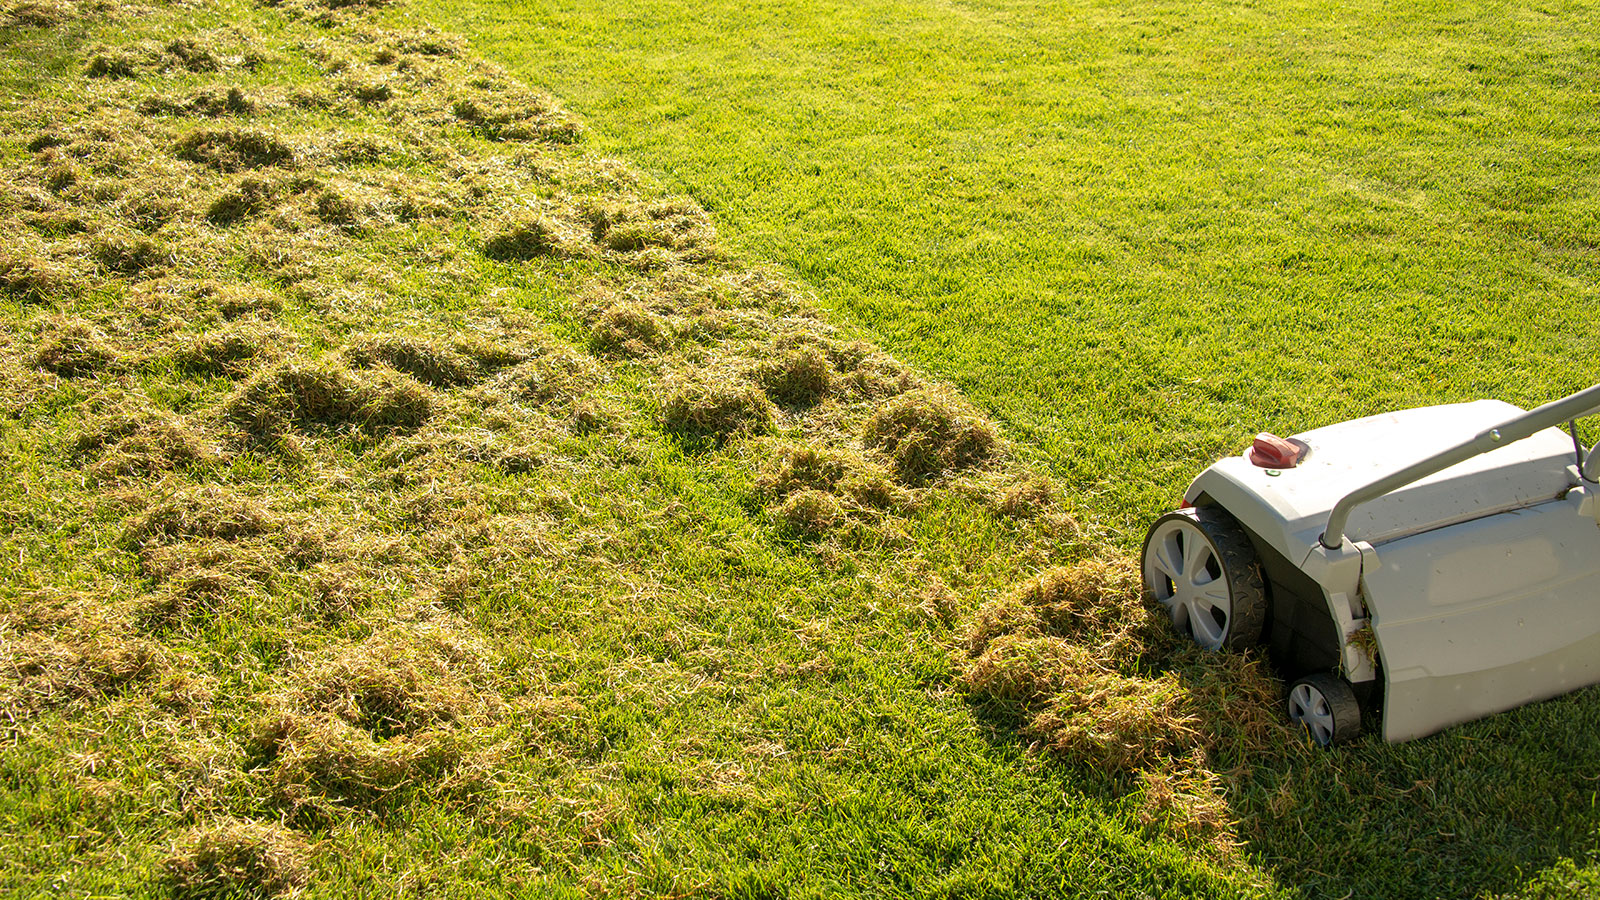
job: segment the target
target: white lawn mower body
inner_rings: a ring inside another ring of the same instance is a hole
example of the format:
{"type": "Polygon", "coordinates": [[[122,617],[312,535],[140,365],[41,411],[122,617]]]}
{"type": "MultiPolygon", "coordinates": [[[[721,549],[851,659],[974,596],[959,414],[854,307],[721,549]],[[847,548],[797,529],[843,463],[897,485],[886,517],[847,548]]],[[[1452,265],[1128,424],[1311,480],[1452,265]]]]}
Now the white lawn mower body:
{"type": "Polygon", "coordinates": [[[1143,558],[1147,588],[1199,642],[1215,649],[1263,644],[1284,676],[1292,680],[1290,711],[1323,744],[1342,739],[1359,727],[1359,705],[1379,705],[1384,739],[1401,742],[1500,711],[1600,682],[1600,520],[1596,500],[1600,457],[1587,454],[1558,424],[1600,411],[1599,385],[1529,413],[1495,400],[1407,410],[1337,424],[1293,436],[1301,457],[1277,468],[1247,454],[1220,460],[1199,475],[1185,493],[1185,510],[1162,517],[1151,530],[1143,558]]]}

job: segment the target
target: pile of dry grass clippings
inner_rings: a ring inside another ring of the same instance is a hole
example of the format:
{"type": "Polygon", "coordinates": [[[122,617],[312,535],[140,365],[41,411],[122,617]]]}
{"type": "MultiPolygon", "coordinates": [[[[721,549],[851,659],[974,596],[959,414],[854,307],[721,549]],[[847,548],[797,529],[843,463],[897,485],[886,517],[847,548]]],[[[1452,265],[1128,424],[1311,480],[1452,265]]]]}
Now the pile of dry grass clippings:
{"type": "MultiPolygon", "coordinates": [[[[906,603],[919,627],[948,628],[963,601],[908,537],[921,510],[967,504],[1045,558],[1056,492],[1009,464],[995,427],[958,395],[822,321],[805,291],[724,251],[708,213],[692,200],[658,196],[639,172],[586,151],[582,126],[555,101],[469,54],[461,40],[429,30],[395,31],[360,0],[283,0],[255,10],[221,0],[147,8],[113,0],[33,0],[0,9],[6,27],[88,29],[91,43],[60,47],[68,74],[0,113],[0,138],[16,163],[0,174],[0,224],[12,237],[0,252],[0,414],[50,482],[64,527],[18,526],[104,591],[78,590],[64,572],[26,571],[45,590],[76,597],[70,615],[19,602],[0,611],[0,707],[20,723],[57,710],[89,709],[157,736],[158,765],[211,771],[201,801],[141,813],[177,847],[164,869],[167,890],[186,896],[290,893],[309,882],[318,850],[305,834],[382,816],[419,798],[448,805],[497,796],[497,772],[537,757],[516,711],[549,699],[507,678],[493,620],[473,608],[520,578],[562,592],[573,567],[633,594],[632,580],[666,578],[655,551],[588,509],[616,469],[653,490],[656,457],[703,459],[706,471],[748,469],[729,504],[780,551],[827,561],[866,547],[926,575],[906,603]]],[[[1033,734],[1070,754],[1156,766],[1205,748],[1177,676],[1136,672],[1114,659],[1146,646],[1127,609],[1062,575],[983,613],[990,634],[974,639],[969,687],[1026,707],[1033,734]]],[[[1191,781],[1163,780],[1156,818],[1207,783],[1198,767],[1191,781]]]]}
{"type": "Polygon", "coordinates": [[[1160,611],[1143,600],[1137,567],[1123,558],[1092,558],[1071,567],[1047,570],[979,610],[967,627],[967,663],[960,679],[974,698],[1016,718],[1021,731],[1045,751],[1109,777],[1140,797],[1143,821],[1181,839],[1231,855],[1240,844],[1227,800],[1228,788],[1264,758],[1278,758],[1299,745],[1276,713],[1279,689],[1260,659],[1237,654],[1206,654],[1176,636],[1160,611]]]}

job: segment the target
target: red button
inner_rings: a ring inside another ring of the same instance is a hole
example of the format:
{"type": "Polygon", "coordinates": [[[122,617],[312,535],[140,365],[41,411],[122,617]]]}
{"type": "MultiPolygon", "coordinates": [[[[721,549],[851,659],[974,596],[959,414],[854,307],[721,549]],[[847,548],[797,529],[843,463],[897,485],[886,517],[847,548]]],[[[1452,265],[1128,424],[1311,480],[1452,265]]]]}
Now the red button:
{"type": "Polygon", "coordinates": [[[1246,452],[1246,458],[1254,465],[1264,468],[1286,469],[1295,467],[1304,454],[1306,447],[1303,443],[1290,441],[1269,433],[1262,433],[1257,435],[1251,446],[1246,452]]]}

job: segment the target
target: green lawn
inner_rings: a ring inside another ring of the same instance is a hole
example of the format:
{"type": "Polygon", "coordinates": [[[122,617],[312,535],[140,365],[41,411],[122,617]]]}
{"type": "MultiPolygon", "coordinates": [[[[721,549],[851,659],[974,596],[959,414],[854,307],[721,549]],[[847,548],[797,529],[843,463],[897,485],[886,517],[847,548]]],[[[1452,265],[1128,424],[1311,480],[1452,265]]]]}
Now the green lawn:
{"type": "Polygon", "coordinates": [[[1592,382],[1600,347],[1592,322],[1600,264],[1600,7],[1594,4],[1296,3],[796,0],[674,2],[429,0],[426,16],[471,36],[474,46],[563,97],[593,124],[595,145],[631,160],[709,207],[731,244],[804,278],[839,317],[871,330],[894,352],[952,380],[1000,420],[1021,448],[1072,487],[1075,500],[1127,547],[1201,466],[1263,429],[1286,433],[1388,409],[1490,396],[1531,404],[1592,382]]]}
{"type": "MultiPolygon", "coordinates": [[[[1531,405],[1593,382],[1600,345],[1593,323],[1600,260],[1600,5],[1085,2],[642,2],[430,0],[423,15],[471,36],[475,47],[563,97],[592,124],[594,145],[633,161],[711,209],[727,241],[804,279],[838,318],[871,332],[890,350],[954,381],[999,420],[1020,451],[1060,479],[1095,535],[1129,549],[1198,469],[1262,429],[1286,433],[1388,409],[1493,396],[1531,405]]],[[[1362,746],[1319,775],[1300,772],[1288,810],[1255,797],[1244,802],[1264,825],[1255,845],[1284,887],[1311,896],[1455,896],[1509,890],[1559,852],[1580,854],[1597,846],[1586,769],[1595,744],[1587,726],[1554,726],[1600,719],[1600,700],[1587,694],[1403,747],[1362,746]]],[[[1560,862],[1533,893],[1582,895],[1586,881],[1560,862]]]]}
{"type": "MultiPolygon", "coordinates": [[[[1018,704],[967,684],[968,632],[1034,574],[1127,548],[1194,470],[1262,425],[1287,430],[1379,407],[1491,391],[1526,400],[1576,384],[1596,345],[1578,317],[1595,290],[1592,167],[1593,14],[1450,27],[1438,98],[1412,79],[1424,24],[1343,21],[1356,41],[1394,54],[1369,61],[1254,9],[1191,13],[957,8],[529,8],[487,25],[488,8],[217,0],[167,4],[40,0],[0,10],[0,620],[0,896],[315,896],[1118,897],[1579,896],[1597,880],[1600,698],[1590,690],[1395,748],[1370,740],[1316,754],[1271,727],[1276,706],[1229,662],[1138,640],[1107,662],[1119,684],[1162,688],[1206,722],[1147,721],[1180,751],[1149,759],[1152,776],[1031,745],[1018,704]],[[983,452],[927,479],[878,439],[906,409],[948,413],[983,452]],[[580,110],[584,125],[419,23],[434,17],[580,110]],[[1182,769],[1215,829],[1162,818],[1157,788],[1182,769]],[[1001,449],[961,398],[917,383],[952,378],[1001,423],[1001,449]],[[1039,493],[1035,471],[1057,475],[1060,504],[1039,493]],[[1478,116],[1470,153],[1452,122],[1478,116]]],[[[1046,659],[1016,671],[1065,711],[1094,707],[1046,659]]],[[[1148,613],[1113,577],[1091,611],[1132,633],[1148,613]]]]}

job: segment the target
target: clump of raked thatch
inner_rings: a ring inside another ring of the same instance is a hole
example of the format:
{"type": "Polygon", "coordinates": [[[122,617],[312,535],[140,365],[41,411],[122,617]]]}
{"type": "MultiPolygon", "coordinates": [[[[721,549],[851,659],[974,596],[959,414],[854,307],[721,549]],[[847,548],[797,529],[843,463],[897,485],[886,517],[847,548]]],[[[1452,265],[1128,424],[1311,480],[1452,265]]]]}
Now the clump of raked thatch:
{"type": "Polygon", "coordinates": [[[460,768],[473,747],[473,731],[493,721],[506,707],[494,685],[490,655],[466,631],[444,620],[389,627],[361,642],[323,656],[292,673],[283,689],[268,699],[269,713],[261,722],[254,741],[259,752],[272,761],[268,773],[277,801],[298,817],[324,818],[350,806],[377,809],[407,786],[425,786],[435,791],[462,775],[460,768]]]}
{"type": "Polygon", "coordinates": [[[803,489],[790,495],[776,508],[775,513],[781,531],[790,537],[802,539],[814,539],[822,536],[845,522],[845,513],[837,498],[830,494],[816,489],[803,489]]]}
{"type": "Polygon", "coordinates": [[[919,484],[938,476],[984,465],[997,457],[1000,448],[998,436],[992,424],[953,391],[944,387],[929,387],[907,392],[885,403],[866,423],[864,438],[866,445],[885,454],[892,462],[899,477],[908,483],[919,484]]]}
{"type": "Polygon", "coordinates": [[[67,378],[83,377],[120,367],[120,356],[104,333],[89,323],[78,320],[62,320],[54,323],[40,334],[40,342],[31,359],[33,366],[67,378]]]}
{"type": "Polygon", "coordinates": [[[518,364],[526,358],[525,354],[489,341],[463,337],[448,342],[420,335],[382,333],[357,335],[344,350],[344,356],[354,365],[368,368],[381,364],[390,366],[435,387],[448,388],[479,381],[499,370],[518,364]]]}
{"type": "Polygon", "coordinates": [[[978,611],[967,628],[968,660],[959,679],[974,700],[1017,718],[1019,731],[1056,756],[1111,777],[1139,795],[1143,821],[1170,834],[1230,854],[1235,845],[1218,770],[1235,774],[1266,756],[1285,754],[1296,745],[1275,712],[1281,690],[1256,657],[1207,653],[1176,637],[1162,611],[1144,603],[1137,569],[1131,561],[1106,556],[1043,572],[978,611]]]}
{"type": "Polygon", "coordinates": [[[491,259],[503,262],[527,261],[543,257],[582,257],[593,253],[592,248],[586,247],[581,229],[546,214],[522,214],[510,218],[484,241],[483,253],[491,259]]]}
{"type": "Polygon", "coordinates": [[[124,404],[92,420],[73,444],[73,458],[86,464],[86,473],[98,480],[114,479],[132,475],[148,475],[184,466],[214,461],[220,458],[219,448],[206,431],[183,417],[144,405],[124,404]]]}
{"type": "Polygon", "coordinates": [[[672,329],[664,318],[638,303],[624,301],[612,304],[600,312],[590,330],[589,347],[598,354],[616,356],[641,356],[668,347],[673,341],[672,329]]]}
{"type": "Polygon", "coordinates": [[[236,540],[264,533],[276,527],[276,518],[265,503],[216,484],[179,489],[152,499],[147,508],[132,519],[126,533],[128,543],[135,547],[199,538],[236,540]]]}
{"type": "Polygon", "coordinates": [[[294,153],[291,147],[278,137],[267,132],[243,129],[200,129],[182,138],[174,147],[174,153],[180,159],[228,172],[288,165],[294,161],[294,153]]]}
{"type": "Polygon", "coordinates": [[[704,210],[691,199],[645,201],[633,199],[593,202],[585,206],[584,212],[590,224],[595,242],[612,251],[631,252],[657,248],[672,251],[685,251],[709,246],[714,240],[715,233],[704,210]]]}
{"type": "Polygon", "coordinates": [[[13,249],[0,252],[0,291],[24,303],[48,303],[64,297],[74,289],[74,277],[66,265],[33,248],[29,248],[20,253],[13,249]]]}
{"type": "Polygon", "coordinates": [[[310,880],[309,846],[299,834],[278,824],[229,819],[196,829],[185,834],[163,867],[167,887],[179,898],[245,897],[271,897],[304,887],[310,880]]]}
{"type": "Polygon", "coordinates": [[[756,364],[751,374],[753,378],[774,402],[783,407],[794,409],[801,409],[813,406],[829,393],[835,374],[827,355],[816,347],[801,347],[776,354],[756,364]]]}
{"type": "Polygon", "coordinates": [[[224,405],[224,417],[255,437],[270,438],[303,425],[352,426],[368,431],[416,428],[428,419],[436,402],[427,388],[410,377],[388,368],[354,373],[340,366],[292,360],[258,375],[240,388],[224,405]]]}
{"type": "Polygon", "coordinates": [[[736,373],[720,370],[707,370],[677,374],[669,378],[663,386],[664,397],[661,409],[661,422],[666,431],[681,438],[712,438],[720,441],[737,433],[755,433],[769,429],[773,419],[773,404],[758,387],[736,373]]]}

